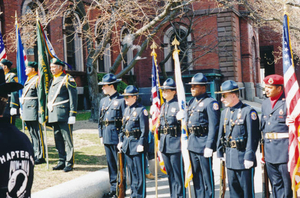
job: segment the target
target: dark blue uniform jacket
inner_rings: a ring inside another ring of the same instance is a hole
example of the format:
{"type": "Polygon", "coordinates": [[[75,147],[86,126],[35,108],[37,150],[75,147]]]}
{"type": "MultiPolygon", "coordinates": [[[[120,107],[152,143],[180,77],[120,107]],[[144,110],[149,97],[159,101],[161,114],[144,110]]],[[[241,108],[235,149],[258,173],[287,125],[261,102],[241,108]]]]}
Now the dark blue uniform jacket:
{"type": "Polygon", "coordinates": [[[224,157],[223,149],[223,145],[226,149],[226,167],[232,169],[238,170],[245,169],[244,164],[244,160],[246,160],[254,162],[254,166],[256,166],[256,157],[255,153],[257,149],[260,138],[261,137],[259,129],[259,119],[256,112],[253,108],[246,104],[243,104],[241,101],[233,107],[229,108],[229,107],[222,111],[220,123],[219,134],[217,146],[217,153],[218,157],[224,157]],[[239,150],[235,148],[228,147],[221,144],[221,137],[225,135],[227,140],[244,140],[245,145],[243,150],[239,150]]]}
{"type": "Polygon", "coordinates": [[[181,152],[181,139],[180,141],[181,133],[181,127],[180,122],[177,121],[176,116],[176,115],[179,110],[179,108],[177,98],[174,97],[173,99],[168,102],[166,102],[162,105],[161,109],[160,118],[160,127],[161,129],[166,128],[172,128],[176,127],[177,129],[177,137],[173,137],[169,134],[160,133],[160,141],[159,150],[164,153],[176,153],[181,152]]]}
{"type": "Polygon", "coordinates": [[[188,146],[188,150],[201,154],[203,153],[206,147],[211,149],[216,150],[216,144],[218,131],[219,127],[220,111],[219,106],[217,101],[205,93],[199,96],[192,98],[188,103],[188,128],[196,126],[201,126],[208,131],[207,135],[201,136],[196,136],[193,134],[189,134],[188,146]]]}
{"type": "Polygon", "coordinates": [[[144,146],[144,151],[147,151],[148,138],[149,128],[148,113],[146,109],[141,104],[137,103],[136,103],[131,106],[127,106],[124,113],[123,117],[123,121],[122,132],[120,135],[120,142],[123,142],[122,150],[125,154],[130,155],[136,155],[140,154],[137,151],[137,146],[140,145],[144,146]],[[126,135],[126,131],[129,132],[133,132],[131,131],[136,130],[140,131],[140,137],[136,138],[132,135],[128,137],[126,135]]]}
{"type": "MultiPolygon", "coordinates": [[[[263,136],[267,132],[288,133],[288,127],[286,124],[286,119],[287,113],[286,102],[284,92],[276,103],[272,110],[271,102],[269,98],[263,101],[262,106],[261,131],[263,131],[263,136]]],[[[288,154],[289,140],[288,138],[280,139],[272,139],[272,140],[264,138],[265,146],[264,144],[265,154],[265,161],[276,164],[279,163],[288,163],[288,154]]]]}
{"type": "Polygon", "coordinates": [[[99,121],[98,129],[99,131],[99,137],[103,137],[103,143],[106,144],[118,144],[119,140],[118,139],[118,134],[120,133],[121,125],[121,121],[124,113],[125,107],[125,102],[123,97],[118,94],[117,92],[111,96],[108,96],[100,100],[99,121]],[[101,121],[109,121],[112,123],[106,125],[101,123],[101,121]],[[111,121],[116,121],[120,122],[120,126],[116,126],[116,124],[111,121]]]}

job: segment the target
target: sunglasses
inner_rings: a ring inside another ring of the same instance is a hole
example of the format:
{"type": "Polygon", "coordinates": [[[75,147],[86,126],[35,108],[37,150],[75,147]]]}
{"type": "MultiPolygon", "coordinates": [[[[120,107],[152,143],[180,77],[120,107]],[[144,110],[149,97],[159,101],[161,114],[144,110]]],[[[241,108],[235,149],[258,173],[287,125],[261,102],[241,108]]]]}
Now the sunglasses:
{"type": "Polygon", "coordinates": [[[131,96],[124,96],[125,99],[127,99],[131,96]]]}
{"type": "Polygon", "coordinates": [[[224,94],[220,95],[223,97],[221,98],[226,98],[226,95],[224,94]]]}

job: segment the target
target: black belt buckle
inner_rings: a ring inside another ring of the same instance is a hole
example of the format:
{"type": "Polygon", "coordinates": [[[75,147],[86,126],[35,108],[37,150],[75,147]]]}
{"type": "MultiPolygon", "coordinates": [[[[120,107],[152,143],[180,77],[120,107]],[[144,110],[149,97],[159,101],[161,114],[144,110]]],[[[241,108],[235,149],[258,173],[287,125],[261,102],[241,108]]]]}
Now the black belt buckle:
{"type": "Polygon", "coordinates": [[[237,143],[236,140],[231,140],[230,144],[231,148],[236,148],[237,147],[237,143]]]}

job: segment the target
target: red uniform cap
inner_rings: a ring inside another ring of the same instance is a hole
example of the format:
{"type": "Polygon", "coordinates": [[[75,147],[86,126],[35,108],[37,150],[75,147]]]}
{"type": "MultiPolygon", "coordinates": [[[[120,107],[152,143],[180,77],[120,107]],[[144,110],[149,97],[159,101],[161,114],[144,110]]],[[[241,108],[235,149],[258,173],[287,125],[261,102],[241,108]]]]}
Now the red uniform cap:
{"type": "Polygon", "coordinates": [[[275,74],[271,75],[270,75],[266,77],[265,77],[263,81],[266,83],[264,84],[275,85],[283,85],[284,83],[284,79],[281,75],[275,74]]]}

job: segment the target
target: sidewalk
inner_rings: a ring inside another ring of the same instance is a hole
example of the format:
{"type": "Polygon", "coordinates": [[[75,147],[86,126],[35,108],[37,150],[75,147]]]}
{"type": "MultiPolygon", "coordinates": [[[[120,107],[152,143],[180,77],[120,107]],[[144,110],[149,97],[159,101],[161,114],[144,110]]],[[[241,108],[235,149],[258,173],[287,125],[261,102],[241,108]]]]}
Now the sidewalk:
{"type": "MultiPolygon", "coordinates": [[[[158,188],[158,197],[161,198],[170,198],[170,194],[167,176],[160,172],[159,171],[158,188]]],[[[259,148],[256,154],[258,162],[258,166],[255,169],[254,183],[255,189],[255,196],[257,197],[261,197],[262,195],[262,185],[261,168],[259,160],[260,155],[259,152],[259,148]]],[[[220,188],[219,186],[220,182],[220,160],[216,157],[216,153],[214,153],[213,158],[213,169],[214,173],[215,189],[215,197],[218,197],[220,188]]],[[[156,197],[155,186],[155,180],[152,180],[146,179],[146,192],[147,198],[154,198],[156,197]]],[[[126,194],[126,198],[130,198],[130,187],[128,184],[126,194]]],[[[228,186],[226,182],[227,190],[226,188],[225,198],[230,198],[228,186]]],[[[193,182],[191,182],[191,192],[192,198],[194,197],[193,186],[193,182]]],[[[150,162],[150,169],[154,169],[154,162],[152,159],[150,162]]],[[[186,197],[188,198],[188,192],[186,188],[186,197]]],[[[155,170],[151,170],[153,175],[155,170]]]]}

